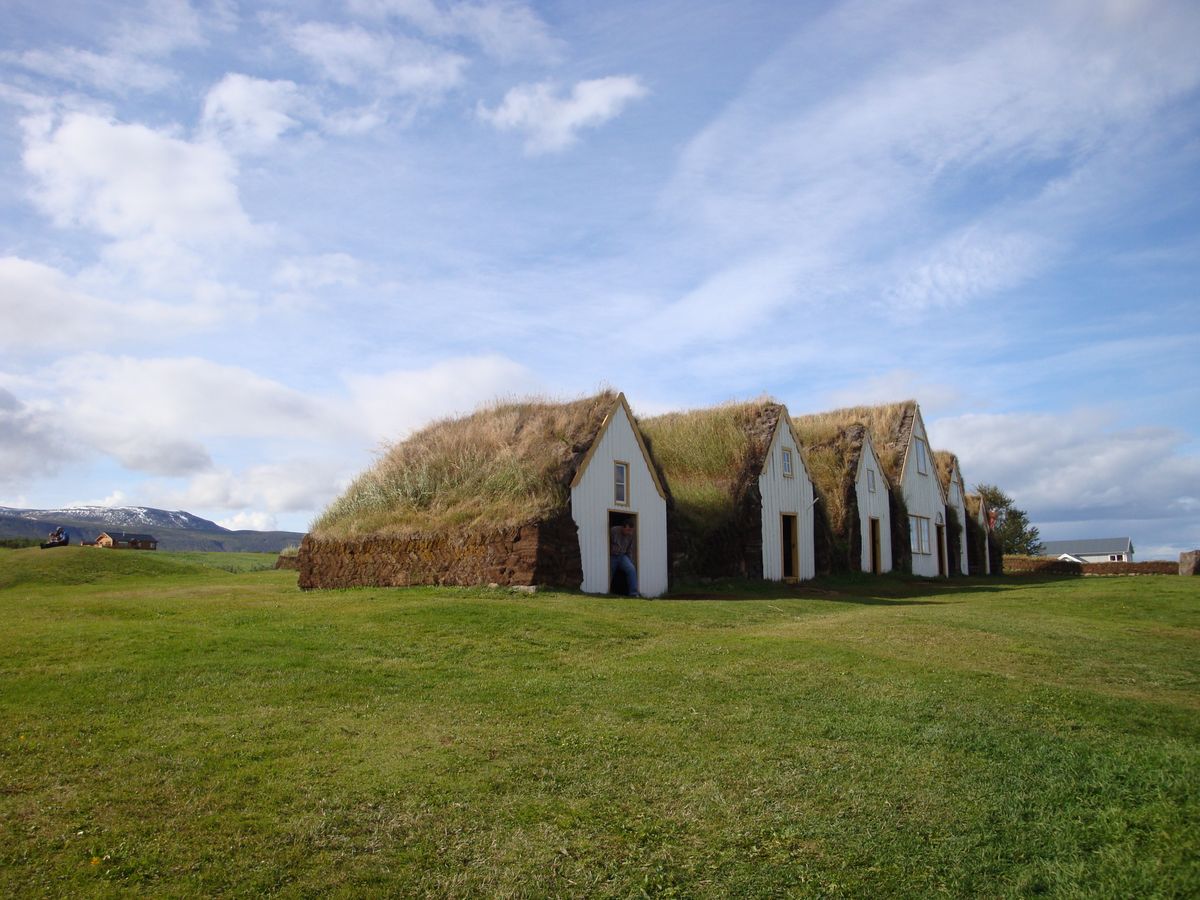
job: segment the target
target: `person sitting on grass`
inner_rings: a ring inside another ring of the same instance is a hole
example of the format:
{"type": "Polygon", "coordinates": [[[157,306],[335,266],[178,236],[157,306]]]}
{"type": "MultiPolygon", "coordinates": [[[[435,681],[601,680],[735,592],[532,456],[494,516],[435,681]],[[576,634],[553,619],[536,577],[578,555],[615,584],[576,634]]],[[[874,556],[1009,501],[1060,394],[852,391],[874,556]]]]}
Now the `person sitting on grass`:
{"type": "Polygon", "coordinates": [[[639,597],[637,581],[637,573],[631,557],[635,536],[634,526],[631,519],[626,519],[623,523],[610,527],[610,582],[619,569],[626,578],[628,595],[632,597],[639,597]]]}

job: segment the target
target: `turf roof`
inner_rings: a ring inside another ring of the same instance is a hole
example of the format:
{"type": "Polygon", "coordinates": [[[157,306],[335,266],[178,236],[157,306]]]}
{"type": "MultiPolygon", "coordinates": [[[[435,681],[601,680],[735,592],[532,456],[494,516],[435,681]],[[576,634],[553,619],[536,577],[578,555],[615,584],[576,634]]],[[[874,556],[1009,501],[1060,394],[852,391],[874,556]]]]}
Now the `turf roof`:
{"type": "Polygon", "coordinates": [[[733,516],[749,488],[760,477],[779,419],[787,413],[781,404],[769,398],[746,402],[735,402],[713,407],[672,413],[641,420],[641,427],[649,440],[651,452],[666,476],[679,518],[687,528],[702,533],[712,531],[733,516]]]}
{"type": "Polygon", "coordinates": [[[512,526],[548,517],[567,509],[572,478],[618,402],[618,393],[608,391],[566,404],[535,400],[494,403],[466,416],[441,420],[388,447],[375,464],[357,477],[344,494],[332,503],[312,525],[311,532],[318,537],[348,537],[369,534],[406,534],[464,528],[512,526]]]}

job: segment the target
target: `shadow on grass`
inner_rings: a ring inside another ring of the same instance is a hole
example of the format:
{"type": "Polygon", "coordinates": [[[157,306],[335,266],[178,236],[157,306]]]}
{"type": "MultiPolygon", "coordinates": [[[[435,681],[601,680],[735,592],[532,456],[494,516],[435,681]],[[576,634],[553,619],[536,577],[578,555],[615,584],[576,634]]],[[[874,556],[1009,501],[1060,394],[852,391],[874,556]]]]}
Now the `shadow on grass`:
{"type": "Polygon", "coordinates": [[[822,577],[794,584],[733,578],[680,582],[662,599],[675,600],[714,600],[735,601],[802,599],[854,604],[888,606],[942,605],[949,601],[941,597],[1000,592],[1012,586],[1031,583],[1032,579],[1004,580],[993,578],[970,578],[928,579],[904,575],[882,575],[851,574],[822,577]]]}

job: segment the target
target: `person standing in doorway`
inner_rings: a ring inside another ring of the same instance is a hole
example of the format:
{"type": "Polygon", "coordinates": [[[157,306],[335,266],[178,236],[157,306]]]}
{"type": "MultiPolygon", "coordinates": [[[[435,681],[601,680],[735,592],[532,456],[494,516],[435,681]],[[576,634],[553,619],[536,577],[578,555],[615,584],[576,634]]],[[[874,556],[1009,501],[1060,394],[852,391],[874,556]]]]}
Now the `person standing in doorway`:
{"type": "Polygon", "coordinates": [[[636,537],[632,518],[627,518],[623,523],[610,527],[610,581],[619,569],[626,577],[628,596],[639,597],[636,568],[632,560],[632,553],[636,537]]]}

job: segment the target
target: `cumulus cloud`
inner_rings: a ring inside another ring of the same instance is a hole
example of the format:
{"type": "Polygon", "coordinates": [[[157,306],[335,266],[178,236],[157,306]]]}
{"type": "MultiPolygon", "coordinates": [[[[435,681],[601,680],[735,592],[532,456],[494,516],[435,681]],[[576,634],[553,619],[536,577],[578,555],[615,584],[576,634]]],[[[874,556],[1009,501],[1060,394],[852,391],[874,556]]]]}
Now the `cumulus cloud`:
{"type": "Polygon", "coordinates": [[[499,355],[449,359],[422,369],[396,370],[375,375],[349,374],[345,379],[361,421],[370,434],[378,441],[401,439],[414,429],[436,418],[469,411],[481,404],[502,396],[526,395],[538,392],[543,386],[531,371],[521,364],[499,355]]]}
{"type": "Polygon", "coordinates": [[[637,77],[622,75],[582,81],[575,84],[565,97],[549,82],[520,85],[509,90],[498,107],[490,109],[481,104],[477,110],[478,116],[498,129],[523,132],[526,136],[525,151],[532,155],[562,151],[575,142],[581,130],[600,126],[619,115],[630,102],[646,95],[646,90],[637,77]]]}
{"type": "Polygon", "coordinates": [[[42,263],[11,256],[0,258],[0,318],[5,324],[0,330],[0,347],[15,355],[83,345],[98,347],[107,343],[140,335],[190,331],[212,326],[223,313],[223,304],[208,296],[204,302],[174,305],[126,294],[120,299],[111,299],[97,294],[75,278],[42,263]]]}
{"type": "Polygon", "coordinates": [[[309,105],[294,82],[285,80],[267,80],[230,72],[208,91],[203,106],[202,129],[205,134],[219,140],[234,152],[263,153],[270,149],[284,133],[300,127],[301,123],[297,115],[309,111],[309,105]]]}
{"type": "Polygon", "coordinates": [[[33,199],[61,227],[84,227],[112,240],[136,242],[149,239],[167,245],[252,239],[256,231],[242,207],[234,179],[236,167],[228,153],[216,144],[191,142],[170,133],[138,124],[124,124],[95,114],[70,112],[57,121],[50,115],[29,117],[25,122],[24,166],[34,180],[33,199]]]}
{"type": "Polygon", "coordinates": [[[7,488],[26,485],[33,477],[55,474],[64,464],[78,457],[79,448],[46,410],[28,406],[7,389],[0,388],[0,484],[7,488]]]}
{"type": "Polygon", "coordinates": [[[967,483],[994,483],[1011,495],[1035,520],[1058,522],[1098,520],[1159,520],[1194,516],[1200,499],[1200,457],[1186,451],[1187,435],[1167,428],[1114,428],[1109,415],[1088,409],[1062,414],[974,414],[939,419],[929,424],[932,442],[959,454],[967,483]]]}

